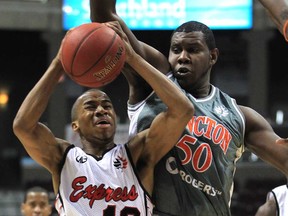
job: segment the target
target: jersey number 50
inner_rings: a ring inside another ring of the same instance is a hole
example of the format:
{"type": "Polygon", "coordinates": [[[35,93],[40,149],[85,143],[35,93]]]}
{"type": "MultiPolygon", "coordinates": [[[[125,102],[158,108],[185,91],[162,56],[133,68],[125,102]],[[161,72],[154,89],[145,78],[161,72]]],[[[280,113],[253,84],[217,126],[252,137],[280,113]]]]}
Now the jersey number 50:
{"type": "Polygon", "coordinates": [[[184,159],[181,160],[183,165],[187,164],[191,161],[192,166],[195,171],[199,172],[203,172],[207,170],[210,166],[212,162],[212,152],[210,147],[208,143],[203,143],[198,146],[194,152],[192,152],[192,149],[188,146],[191,145],[195,145],[195,144],[197,140],[196,138],[188,135],[184,135],[177,144],[176,146],[183,151],[184,155],[184,159]],[[203,163],[202,161],[200,165],[200,159],[201,157],[205,157],[203,163]]]}

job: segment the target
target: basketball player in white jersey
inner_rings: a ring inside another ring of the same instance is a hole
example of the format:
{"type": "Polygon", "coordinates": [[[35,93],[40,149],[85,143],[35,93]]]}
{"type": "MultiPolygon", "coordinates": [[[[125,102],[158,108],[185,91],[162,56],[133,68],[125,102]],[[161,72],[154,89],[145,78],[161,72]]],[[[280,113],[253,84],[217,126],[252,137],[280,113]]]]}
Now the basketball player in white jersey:
{"type": "MultiPolygon", "coordinates": [[[[77,99],[72,109],[72,129],[80,135],[83,148],[76,147],[65,140],[55,137],[52,131],[38,120],[41,116],[49,103],[49,99],[64,72],[61,62],[61,48],[43,76],[29,93],[22,104],[14,120],[13,128],[15,133],[31,157],[50,172],[52,176],[54,190],[57,195],[56,208],[60,215],[72,216],[89,215],[97,216],[108,215],[124,216],[151,215],[153,206],[150,200],[153,186],[154,166],[177,142],[184,129],[194,113],[194,106],[175,84],[168,80],[166,76],[159,72],[135,52],[127,41],[126,35],[121,35],[125,40],[127,57],[126,62],[141,76],[147,81],[165,104],[167,108],[154,119],[150,128],[138,134],[126,144],[114,144],[114,138],[116,127],[116,115],[111,100],[104,92],[96,89],[88,90],[77,99]]],[[[118,24],[112,23],[110,27],[118,24]]],[[[118,33],[121,34],[121,28],[118,33]]]]}
{"type": "MultiPolygon", "coordinates": [[[[287,184],[276,187],[270,191],[267,195],[266,202],[258,208],[257,212],[256,212],[255,216],[284,216],[288,215],[288,182],[287,184]]],[[[288,144],[288,139],[280,139],[276,141],[278,144],[283,145],[288,144]]]]}
{"type": "Polygon", "coordinates": [[[286,184],[287,185],[282,185],[277,187],[273,189],[267,194],[267,198],[265,203],[261,206],[259,208],[255,216],[284,216],[288,215],[288,185],[286,184]]]}

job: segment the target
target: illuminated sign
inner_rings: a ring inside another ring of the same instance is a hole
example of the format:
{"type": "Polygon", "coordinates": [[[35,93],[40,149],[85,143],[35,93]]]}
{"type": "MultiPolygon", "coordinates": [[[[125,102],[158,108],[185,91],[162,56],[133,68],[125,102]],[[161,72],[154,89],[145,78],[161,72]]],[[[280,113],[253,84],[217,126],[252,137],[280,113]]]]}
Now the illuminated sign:
{"type": "MultiPolygon", "coordinates": [[[[207,25],[212,29],[252,29],[253,13],[253,0],[198,0],[200,1],[192,0],[117,0],[116,9],[118,14],[132,30],[170,30],[174,29],[183,23],[187,21],[193,20],[201,22],[207,25]]],[[[90,22],[90,11],[89,0],[63,0],[63,28],[66,30],[84,23],[90,22]]]]}

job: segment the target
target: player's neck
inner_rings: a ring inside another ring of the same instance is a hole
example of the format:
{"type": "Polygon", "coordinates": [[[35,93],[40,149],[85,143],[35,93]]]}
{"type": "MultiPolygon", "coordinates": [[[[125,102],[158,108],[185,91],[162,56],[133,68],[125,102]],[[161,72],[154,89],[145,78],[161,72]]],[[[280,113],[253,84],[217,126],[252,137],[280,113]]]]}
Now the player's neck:
{"type": "Polygon", "coordinates": [[[83,147],[83,151],[88,154],[95,156],[97,158],[102,158],[105,153],[111,149],[115,147],[115,143],[113,142],[111,142],[102,146],[84,145],[83,147]]]}
{"type": "Polygon", "coordinates": [[[189,92],[193,97],[198,98],[203,98],[207,97],[210,93],[212,88],[211,84],[210,84],[203,86],[199,88],[193,88],[186,92],[189,92]]]}

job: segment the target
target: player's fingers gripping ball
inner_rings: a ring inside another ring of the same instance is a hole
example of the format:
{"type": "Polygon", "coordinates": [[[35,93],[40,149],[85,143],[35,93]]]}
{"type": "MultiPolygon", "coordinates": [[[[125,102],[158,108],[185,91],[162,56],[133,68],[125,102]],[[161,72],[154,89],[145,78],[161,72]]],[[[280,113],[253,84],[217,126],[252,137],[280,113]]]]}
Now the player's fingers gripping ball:
{"type": "Polygon", "coordinates": [[[123,41],[115,31],[103,24],[94,22],[81,25],[70,30],[62,41],[61,61],[65,71],[70,78],[77,83],[83,86],[90,87],[101,87],[113,81],[120,74],[121,70],[124,65],[126,57],[125,50],[125,46],[123,41]]]}

